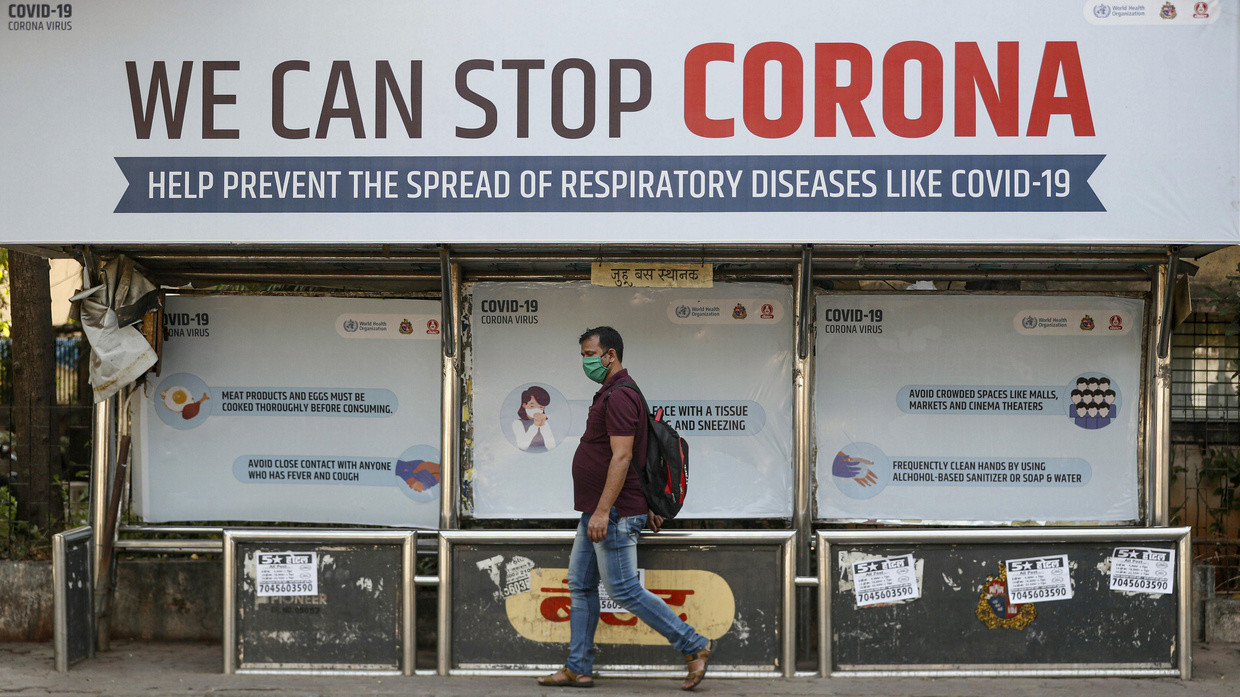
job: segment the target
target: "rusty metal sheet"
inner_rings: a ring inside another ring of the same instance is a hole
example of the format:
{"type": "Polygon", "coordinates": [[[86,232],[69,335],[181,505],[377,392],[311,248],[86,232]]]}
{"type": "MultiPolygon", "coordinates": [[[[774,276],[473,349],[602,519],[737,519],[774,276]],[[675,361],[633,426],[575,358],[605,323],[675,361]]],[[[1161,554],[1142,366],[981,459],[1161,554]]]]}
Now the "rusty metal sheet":
{"type": "MultiPolygon", "coordinates": [[[[1116,548],[1132,545],[1114,541],[1080,542],[931,544],[832,544],[830,553],[832,670],[843,671],[1008,667],[1049,668],[1060,666],[1131,666],[1172,669],[1178,662],[1177,619],[1178,585],[1165,595],[1110,590],[1111,555],[1116,548]],[[853,561],[913,554],[922,597],[877,606],[857,607],[849,567],[853,561]],[[1067,600],[1013,604],[1006,601],[1005,561],[1052,555],[1067,555],[1074,596],[1067,600]]],[[[1174,550],[1175,542],[1141,544],[1174,550]]]]}

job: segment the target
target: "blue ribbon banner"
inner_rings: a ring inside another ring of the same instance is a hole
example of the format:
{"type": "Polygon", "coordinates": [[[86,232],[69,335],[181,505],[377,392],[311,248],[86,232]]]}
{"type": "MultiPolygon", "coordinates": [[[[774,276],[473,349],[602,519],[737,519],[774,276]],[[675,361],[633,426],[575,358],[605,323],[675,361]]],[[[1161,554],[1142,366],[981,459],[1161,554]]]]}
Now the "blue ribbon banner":
{"type": "Polygon", "coordinates": [[[129,185],[114,211],[118,213],[617,212],[1086,212],[1106,210],[1087,181],[1104,155],[879,155],[797,156],[571,156],[395,157],[116,157],[129,185]]]}

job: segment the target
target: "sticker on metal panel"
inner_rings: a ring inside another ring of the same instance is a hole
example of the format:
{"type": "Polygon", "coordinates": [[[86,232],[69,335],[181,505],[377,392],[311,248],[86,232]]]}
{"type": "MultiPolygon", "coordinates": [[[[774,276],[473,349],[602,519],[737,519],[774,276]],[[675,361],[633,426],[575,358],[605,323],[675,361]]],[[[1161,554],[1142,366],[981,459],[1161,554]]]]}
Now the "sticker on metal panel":
{"type": "Polygon", "coordinates": [[[922,596],[914,570],[915,562],[911,553],[905,555],[854,562],[852,566],[854,596],[857,607],[863,607],[887,604],[902,600],[917,599],[922,596]]]}
{"type": "Polygon", "coordinates": [[[310,596],[318,594],[317,552],[258,552],[256,562],[256,596],[310,596]]]}
{"type": "Polygon", "coordinates": [[[1115,548],[1110,559],[1110,590],[1163,595],[1174,591],[1175,564],[1175,550],[1135,547],[1115,548]]]}
{"type": "Polygon", "coordinates": [[[1073,598],[1073,593],[1068,559],[1066,555],[1052,555],[1048,556],[1010,560],[1006,561],[1008,594],[1013,603],[1023,603],[1035,601],[1050,601],[1067,600],[1073,598]]]}

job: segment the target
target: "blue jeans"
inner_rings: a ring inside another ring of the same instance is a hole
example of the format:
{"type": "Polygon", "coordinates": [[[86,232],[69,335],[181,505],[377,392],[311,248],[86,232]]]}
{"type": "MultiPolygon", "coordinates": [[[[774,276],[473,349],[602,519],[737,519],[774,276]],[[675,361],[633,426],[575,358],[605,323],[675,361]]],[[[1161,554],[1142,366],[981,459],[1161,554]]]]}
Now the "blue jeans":
{"type": "Polygon", "coordinates": [[[597,544],[590,541],[587,532],[590,513],[582,513],[569,561],[568,582],[571,598],[569,657],[565,664],[571,671],[591,676],[595,651],[594,638],[600,614],[598,584],[601,578],[611,599],[665,637],[680,654],[687,655],[707,647],[707,640],[676,615],[665,602],[642,586],[638,576],[636,545],[639,534],[647,519],[646,515],[619,517],[613,507],[610,513],[606,538],[597,544]]]}

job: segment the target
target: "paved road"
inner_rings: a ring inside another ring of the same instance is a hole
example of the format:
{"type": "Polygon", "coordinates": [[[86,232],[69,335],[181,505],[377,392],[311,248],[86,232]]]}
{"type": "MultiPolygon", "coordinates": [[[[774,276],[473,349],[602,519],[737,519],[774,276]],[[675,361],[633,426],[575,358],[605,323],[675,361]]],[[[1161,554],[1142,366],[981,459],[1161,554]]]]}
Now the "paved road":
{"type": "MultiPolygon", "coordinates": [[[[125,697],[179,695],[190,697],[360,697],[389,695],[451,697],[490,694],[514,697],[579,694],[575,691],[541,688],[531,678],[397,677],[222,675],[222,652],[220,644],[115,642],[111,651],[62,675],[54,671],[51,644],[0,644],[0,695],[42,696],[47,695],[125,697]]],[[[709,675],[697,692],[713,696],[818,695],[849,696],[988,697],[1019,695],[1078,697],[1090,695],[1117,695],[1135,697],[1172,695],[1234,697],[1240,692],[1240,644],[1205,644],[1194,647],[1195,680],[1110,678],[1106,679],[899,678],[867,679],[857,678],[772,680],[711,679],[709,675]]],[[[591,696],[680,695],[677,679],[600,679],[591,696]]]]}

